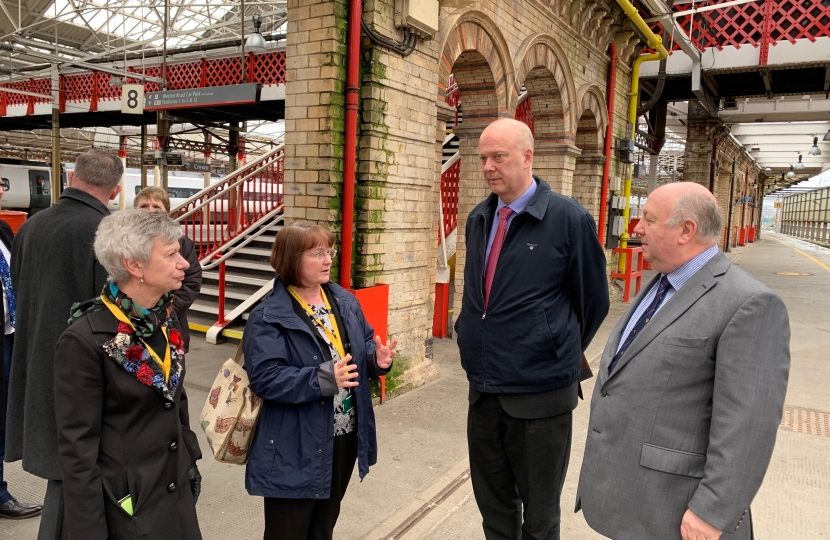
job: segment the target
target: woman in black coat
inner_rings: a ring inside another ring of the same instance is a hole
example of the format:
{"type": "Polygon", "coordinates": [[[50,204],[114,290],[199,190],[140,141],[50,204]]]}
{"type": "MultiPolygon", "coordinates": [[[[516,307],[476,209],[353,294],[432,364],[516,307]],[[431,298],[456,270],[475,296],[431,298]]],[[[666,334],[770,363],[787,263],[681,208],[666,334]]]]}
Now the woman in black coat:
{"type": "Polygon", "coordinates": [[[187,399],[182,383],[185,375],[183,340],[172,310],[171,291],[180,288],[188,264],[179,253],[180,227],[163,213],[125,210],[102,219],[94,243],[95,254],[110,276],[99,297],[73,306],[69,328],[60,336],[55,353],[55,403],[65,511],[65,527],[69,540],[111,540],[144,538],[156,540],[201,540],[195,507],[201,482],[194,462],[201,457],[197,440],[189,425],[187,399]]]}

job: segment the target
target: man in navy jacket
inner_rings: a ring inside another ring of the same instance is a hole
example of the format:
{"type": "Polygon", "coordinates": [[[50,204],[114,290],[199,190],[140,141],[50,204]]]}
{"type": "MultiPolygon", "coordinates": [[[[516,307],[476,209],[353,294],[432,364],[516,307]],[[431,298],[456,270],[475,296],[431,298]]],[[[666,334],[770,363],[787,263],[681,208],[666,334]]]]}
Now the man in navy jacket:
{"type": "Polygon", "coordinates": [[[572,428],[572,412],[578,401],[581,357],[610,309],[605,259],[592,216],[573,199],[554,193],[546,182],[532,175],[533,135],[523,122],[501,118],[486,128],[478,141],[482,172],[493,193],[468,215],[465,239],[467,251],[462,308],[456,327],[461,360],[469,381],[468,441],[472,482],[487,540],[514,540],[520,538],[560,540],[560,496],[569,459],[572,428]]]}

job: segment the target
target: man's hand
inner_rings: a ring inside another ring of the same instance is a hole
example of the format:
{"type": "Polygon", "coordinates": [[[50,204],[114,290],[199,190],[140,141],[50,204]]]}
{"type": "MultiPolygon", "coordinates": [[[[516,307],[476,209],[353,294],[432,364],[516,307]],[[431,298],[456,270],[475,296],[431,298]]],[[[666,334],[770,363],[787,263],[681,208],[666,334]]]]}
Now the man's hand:
{"type": "Polygon", "coordinates": [[[700,518],[688,508],[681,523],[681,535],[683,540],[720,540],[722,532],[700,518]]]}

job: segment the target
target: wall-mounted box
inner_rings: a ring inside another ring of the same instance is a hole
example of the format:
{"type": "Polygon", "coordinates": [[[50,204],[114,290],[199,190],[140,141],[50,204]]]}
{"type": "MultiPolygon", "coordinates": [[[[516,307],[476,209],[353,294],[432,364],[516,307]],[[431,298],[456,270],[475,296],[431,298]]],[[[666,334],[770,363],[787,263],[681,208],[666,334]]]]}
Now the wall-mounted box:
{"type": "Polygon", "coordinates": [[[423,39],[431,39],[437,34],[439,23],[439,4],[438,0],[395,0],[395,21],[396,27],[401,28],[405,27],[416,33],[423,39]]]}

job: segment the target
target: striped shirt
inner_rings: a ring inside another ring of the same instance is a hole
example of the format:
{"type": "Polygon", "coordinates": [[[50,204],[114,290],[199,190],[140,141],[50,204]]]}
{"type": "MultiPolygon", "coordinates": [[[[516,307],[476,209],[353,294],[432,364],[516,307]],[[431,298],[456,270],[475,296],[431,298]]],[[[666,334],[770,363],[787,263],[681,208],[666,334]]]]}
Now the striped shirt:
{"type": "MultiPolygon", "coordinates": [[[[671,272],[667,276],[671,286],[666,293],[662,302],[655,313],[656,314],[686,282],[710,260],[718,254],[719,248],[715,245],[701,253],[688,262],[671,272]]],[[[659,283],[658,279],[649,291],[645,294],[637,308],[632,315],[621,336],[618,344],[617,351],[626,340],[628,336],[639,319],[651,304],[655,297],[659,283]]]]}

